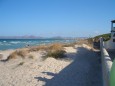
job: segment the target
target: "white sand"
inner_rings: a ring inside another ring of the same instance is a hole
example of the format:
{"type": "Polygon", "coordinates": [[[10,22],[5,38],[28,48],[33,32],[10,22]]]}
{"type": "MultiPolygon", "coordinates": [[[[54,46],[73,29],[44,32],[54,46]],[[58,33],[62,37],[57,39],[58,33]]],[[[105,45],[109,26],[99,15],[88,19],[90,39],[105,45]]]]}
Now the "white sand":
{"type": "MultiPolygon", "coordinates": [[[[47,59],[43,61],[42,58],[42,52],[35,52],[31,54],[33,54],[35,58],[33,59],[27,59],[29,58],[23,59],[14,59],[7,62],[0,62],[0,86],[102,86],[100,78],[99,78],[100,74],[100,64],[96,64],[98,63],[97,60],[99,58],[93,58],[97,56],[96,55],[94,52],[90,52],[90,50],[88,46],[84,45],[80,46],[75,46],[75,48],[69,47],[65,47],[65,49],[67,52],[67,56],[65,59],[67,60],[57,60],[53,58],[47,58],[47,59]],[[23,63],[23,65],[18,65],[21,63],[23,63]],[[89,72],[90,74],[87,73],[89,72]],[[94,79],[96,80],[91,80],[94,79]],[[92,67],[93,65],[93,69],[92,67]],[[98,77],[99,79],[97,79],[98,77]],[[97,69],[94,69],[95,68],[97,69]],[[92,72],[94,73],[91,73],[92,72]]],[[[4,54],[2,59],[5,59],[12,51],[1,51],[0,53],[4,54]]]]}

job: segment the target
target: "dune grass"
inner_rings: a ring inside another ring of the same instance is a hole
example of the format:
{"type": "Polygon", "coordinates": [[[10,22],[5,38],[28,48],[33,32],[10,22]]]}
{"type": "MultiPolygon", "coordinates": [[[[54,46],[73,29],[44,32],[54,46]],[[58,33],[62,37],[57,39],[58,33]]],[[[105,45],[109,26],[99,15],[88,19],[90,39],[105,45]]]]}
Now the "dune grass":
{"type": "Polygon", "coordinates": [[[48,46],[44,45],[39,45],[41,46],[36,46],[29,48],[29,52],[33,52],[41,50],[47,50],[48,48],[48,46]]]}
{"type": "Polygon", "coordinates": [[[16,59],[18,57],[25,58],[28,53],[28,50],[22,49],[21,50],[17,50],[12,53],[8,56],[7,60],[14,59],[16,59]]]}
{"type": "Polygon", "coordinates": [[[57,43],[50,45],[48,50],[47,53],[46,57],[52,57],[58,59],[56,58],[61,58],[65,57],[65,53],[66,53],[63,47],[63,44],[57,43]]]}
{"type": "Polygon", "coordinates": [[[51,57],[56,58],[56,59],[65,57],[65,53],[67,53],[63,50],[55,50],[57,51],[52,51],[54,52],[50,51],[48,52],[46,56],[49,57],[51,57]]]}
{"type": "Polygon", "coordinates": [[[73,47],[77,44],[78,45],[85,44],[83,43],[88,44],[88,40],[80,40],[80,41],[72,43],[64,44],[60,43],[56,43],[45,45],[35,46],[27,48],[28,49],[23,49],[17,50],[12,53],[8,56],[7,60],[14,59],[16,59],[18,57],[25,58],[28,54],[28,58],[34,59],[34,57],[31,53],[30,55],[30,52],[36,52],[42,50],[42,51],[46,51],[46,52],[45,56],[42,57],[52,57],[58,59],[56,58],[61,58],[65,57],[66,50],[65,52],[64,47],[73,47]]]}
{"type": "Polygon", "coordinates": [[[34,55],[31,54],[27,57],[30,59],[34,59],[34,55]]]}
{"type": "Polygon", "coordinates": [[[19,66],[23,65],[25,62],[21,62],[17,65],[19,66]]]}
{"type": "Polygon", "coordinates": [[[61,58],[63,58],[65,55],[64,56],[65,52],[63,46],[63,44],[59,43],[53,43],[55,44],[50,44],[46,46],[46,45],[39,46],[28,48],[30,49],[23,49],[17,50],[12,53],[8,56],[7,60],[14,59],[16,59],[18,57],[25,58],[28,54],[28,58],[34,59],[34,57],[31,53],[29,56],[30,51],[31,52],[41,51],[40,50],[46,51],[47,55],[46,53],[45,57],[61,58]]]}

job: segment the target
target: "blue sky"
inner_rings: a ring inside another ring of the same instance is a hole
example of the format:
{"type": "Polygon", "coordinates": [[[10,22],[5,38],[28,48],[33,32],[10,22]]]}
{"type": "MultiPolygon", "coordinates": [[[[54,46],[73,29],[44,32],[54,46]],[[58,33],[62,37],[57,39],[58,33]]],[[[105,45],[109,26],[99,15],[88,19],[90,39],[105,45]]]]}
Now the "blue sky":
{"type": "Polygon", "coordinates": [[[70,37],[83,37],[87,36],[88,37],[110,32],[111,23],[109,22],[114,19],[115,19],[115,0],[0,0],[0,36],[14,36],[31,35],[47,37],[57,36],[70,37]]]}

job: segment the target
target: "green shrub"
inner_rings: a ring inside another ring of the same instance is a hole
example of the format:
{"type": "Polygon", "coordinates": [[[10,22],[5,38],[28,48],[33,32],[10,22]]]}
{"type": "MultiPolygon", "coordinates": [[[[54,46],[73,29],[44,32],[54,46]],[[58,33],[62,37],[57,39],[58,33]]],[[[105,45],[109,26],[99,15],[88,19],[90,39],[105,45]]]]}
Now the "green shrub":
{"type": "Polygon", "coordinates": [[[34,59],[34,56],[33,55],[29,55],[28,58],[33,59],[34,59]]]}
{"type": "Polygon", "coordinates": [[[17,65],[19,66],[23,65],[25,62],[21,62],[17,65]]]}
{"type": "Polygon", "coordinates": [[[94,37],[94,41],[98,42],[100,37],[101,37],[105,40],[103,41],[107,41],[110,40],[111,36],[111,35],[112,34],[109,33],[100,35],[94,37]]]}
{"type": "Polygon", "coordinates": [[[61,58],[65,57],[65,53],[67,53],[63,50],[58,50],[54,51],[49,51],[46,56],[48,57],[52,57],[58,59],[56,58],[61,58]]]}

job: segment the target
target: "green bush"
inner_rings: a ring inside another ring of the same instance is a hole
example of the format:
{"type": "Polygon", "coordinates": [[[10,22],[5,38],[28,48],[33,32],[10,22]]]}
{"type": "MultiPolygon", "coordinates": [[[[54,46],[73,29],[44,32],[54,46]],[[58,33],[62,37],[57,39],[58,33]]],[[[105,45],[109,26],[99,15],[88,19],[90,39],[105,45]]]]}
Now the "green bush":
{"type": "Polygon", "coordinates": [[[19,66],[23,65],[25,62],[21,62],[17,65],[19,66]]]}
{"type": "Polygon", "coordinates": [[[28,58],[33,59],[34,59],[34,56],[33,55],[29,55],[28,58]]]}
{"type": "Polygon", "coordinates": [[[111,34],[109,33],[105,34],[104,34],[96,36],[94,38],[95,41],[99,41],[99,38],[101,37],[105,40],[103,41],[107,41],[110,40],[111,36],[111,34]]]}
{"type": "Polygon", "coordinates": [[[61,58],[65,57],[65,53],[67,53],[63,50],[57,50],[55,51],[48,51],[47,55],[45,56],[50,57],[52,57],[58,59],[56,58],[61,58]]]}

